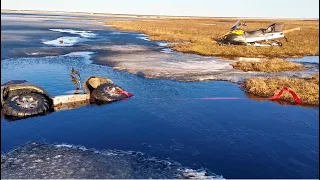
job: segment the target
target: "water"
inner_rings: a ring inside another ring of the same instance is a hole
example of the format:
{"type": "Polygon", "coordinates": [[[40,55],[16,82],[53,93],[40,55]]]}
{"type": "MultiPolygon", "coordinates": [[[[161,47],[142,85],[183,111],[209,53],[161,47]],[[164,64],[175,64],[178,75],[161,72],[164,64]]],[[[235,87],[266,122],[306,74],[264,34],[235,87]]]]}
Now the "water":
{"type": "Polygon", "coordinates": [[[318,109],[292,106],[282,106],[272,102],[261,102],[253,100],[191,100],[182,98],[216,97],[245,97],[244,93],[239,89],[238,85],[226,82],[199,82],[185,83],[167,80],[145,79],[128,73],[116,71],[109,67],[90,64],[88,54],[70,55],[42,58],[26,58],[2,60],[1,83],[13,79],[25,79],[44,88],[53,96],[62,94],[75,88],[68,76],[71,65],[80,72],[83,78],[93,75],[102,75],[110,78],[121,87],[135,95],[129,99],[103,106],[89,106],[67,111],[54,112],[48,115],[12,122],[1,120],[2,132],[2,151],[6,152],[30,141],[44,141],[50,143],[56,142],[80,145],[90,148],[103,149],[114,149],[140,151],[161,158],[170,158],[194,168],[205,167],[228,178],[241,177],[251,178],[266,177],[270,178],[281,177],[313,177],[317,175],[318,157],[318,109]],[[298,166],[300,171],[295,171],[298,166]]]}
{"type": "Polygon", "coordinates": [[[319,59],[317,59],[311,56],[306,56],[302,58],[298,58],[294,59],[291,58],[287,59],[293,62],[306,63],[316,64],[319,64],[319,59]]]}
{"type": "Polygon", "coordinates": [[[158,79],[148,79],[125,72],[115,70],[111,67],[92,64],[92,60],[99,55],[95,52],[79,52],[66,55],[34,58],[27,58],[23,56],[19,58],[5,59],[1,60],[1,83],[15,79],[20,80],[24,79],[41,86],[53,96],[61,95],[75,88],[69,78],[70,66],[80,71],[83,80],[90,76],[97,75],[109,77],[118,85],[135,96],[128,99],[103,106],[91,105],[72,110],[54,112],[45,116],[34,117],[16,121],[8,121],[1,117],[1,152],[5,153],[30,141],[35,141],[49,143],[64,143],[83,146],[101,151],[108,149],[115,149],[125,151],[139,151],[153,157],[172,160],[192,169],[206,168],[213,172],[226,178],[317,178],[319,174],[319,144],[319,108],[310,108],[294,106],[283,106],[270,101],[259,101],[245,98],[247,97],[237,84],[221,81],[193,82],[182,82],[158,79]],[[191,99],[204,97],[239,97],[245,99],[235,100],[209,100],[191,99]]]}

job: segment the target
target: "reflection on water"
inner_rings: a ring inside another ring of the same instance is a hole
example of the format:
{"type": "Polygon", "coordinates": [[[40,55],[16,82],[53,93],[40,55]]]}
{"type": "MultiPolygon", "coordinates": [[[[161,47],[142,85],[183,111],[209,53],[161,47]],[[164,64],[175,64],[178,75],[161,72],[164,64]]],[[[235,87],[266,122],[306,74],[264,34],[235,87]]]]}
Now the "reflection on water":
{"type": "Polygon", "coordinates": [[[204,167],[227,178],[313,178],[318,176],[318,136],[319,112],[318,108],[307,108],[295,106],[284,106],[268,101],[262,102],[248,99],[238,85],[226,82],[192,82],[186,83],[174,81],[154,79],[147,79],[124,72],[116,71],[109,67],[91,64],[90,55],[96,56],[89,52],[86,53],[75,53],[57,57],[9,59],[1,61],[1,83],[14,79],[25,79],[46,89],[52,96],[61,95],[70,90],[74,90],[74,84],[69,80],[70,66],[80,71],[83,78],[95,75],[105,76],[111,79],[118,85],[135,95],[129,99],[102,106],[85,106],[72,110],[55,112],[45,116],[36,117],[18,121],[9,122],[2,119],[1,123],[2,137],[1,147],[2,152],[6,152],[30,141],[44,141],[48,143],[60,143],[77,144],[100,150],[105,149],[120,149],[126,151],[140,151],[152,156],[163,159],[170,158],[194,169],[204,167]],[[238,100],[200,100],[194,99],[206,97],[239,97],[244,99],[238,100]]]}

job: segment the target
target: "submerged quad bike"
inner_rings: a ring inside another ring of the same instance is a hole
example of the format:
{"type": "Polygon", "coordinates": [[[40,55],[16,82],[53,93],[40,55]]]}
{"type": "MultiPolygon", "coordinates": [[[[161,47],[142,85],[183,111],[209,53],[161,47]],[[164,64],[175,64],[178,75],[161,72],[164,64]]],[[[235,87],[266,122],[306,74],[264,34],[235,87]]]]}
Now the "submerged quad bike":
{"type": "Polygon", "coordinates": [[[215,40],[221,45],[241,45],[262,46],[282,46],[281,42],[274,40],[276,39],[283,38],[288,42],[287,38],[285,36],[286,33],[298,30],[300,30],[300,28],[296,28],[285,30],[283,30],[283,24],[279,24],[275,23],[271,24],[269,27],[251,31],[245,31],[241,29],[242,26],[246,26],[245,24],[241,24],[239,19],[232,27],[229,32],[224,35],[221,39],[217,38],[215,40]]]}
{"type": "Polygon", "coordinates": [[[94,103],[97,104],[103,104],[127,98],[132,96],[132,95],[113,83],[110,79],[103,77],[95,76],[91,76],[84,81],[83,86],[83,91],[77,89],[74,94],[64,95],[52,97],[45,90],[38,86],[33,84],[30,84],[26,81],[16,80],[10,81],[2,85],[1,86],[1,114],[7,118],[12,120],[21,119],[33,116],[44,115],[54,111],[64,110],[69,109],[73,109],[82,106],[94,103]]]}

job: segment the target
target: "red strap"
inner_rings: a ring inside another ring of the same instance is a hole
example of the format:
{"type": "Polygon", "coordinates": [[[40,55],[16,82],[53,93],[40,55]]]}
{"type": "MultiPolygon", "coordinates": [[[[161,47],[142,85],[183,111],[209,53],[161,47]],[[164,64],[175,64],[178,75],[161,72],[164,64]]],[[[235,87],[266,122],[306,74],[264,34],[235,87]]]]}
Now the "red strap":
{"type": "Polygon", "coordinates": [[[121,92],[119,93],[124,94],[129,97],[133,96],[134,95],[126,91],[122,90],[119,91],[121,92]]]}
{"type": "Polygon", "coordinates": [[[285,91],[289,92],[292,96],[297,104],[302,104],[302,102],[295,92],[294,93],[291,89],[287,88],[283,88],[282,90],[281,88],[281,91],[273,96],[274,97],[268,98],[266,99],[271,100],[279,99],[280,97],[283,93],[285,91]]]}

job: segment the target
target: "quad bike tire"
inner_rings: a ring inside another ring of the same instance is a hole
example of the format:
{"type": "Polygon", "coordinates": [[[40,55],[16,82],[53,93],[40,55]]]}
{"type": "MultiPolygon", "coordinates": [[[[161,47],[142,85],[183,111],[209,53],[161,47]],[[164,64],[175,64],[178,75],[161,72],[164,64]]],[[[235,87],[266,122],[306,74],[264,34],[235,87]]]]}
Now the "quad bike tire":
{"type": "Polygon", "coordinates": [[[5,116],[10,117],[14,119],[20,119],[32,116],[41,115],[48,113],[50,111],[51,107],[50,99],[44,95],[39,93],[29,92],[26,92],[22,93],[16,93],[7,98],[3,105],[3,112],[5,116]]]}
{"type": "Polygon", "coordinates": [[[113,84],[107,83],[105,83],[98,86],[98,87],[91,92],[91,101],[96,103],[97,104],[103,104],[107,103],[124,99],[128,97],[127,95],[119,93],[112,93],[111,89],[112,90],[113,88],[117,89],[118,88],[122,89],[118,86],[113,84]]]}

